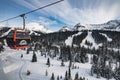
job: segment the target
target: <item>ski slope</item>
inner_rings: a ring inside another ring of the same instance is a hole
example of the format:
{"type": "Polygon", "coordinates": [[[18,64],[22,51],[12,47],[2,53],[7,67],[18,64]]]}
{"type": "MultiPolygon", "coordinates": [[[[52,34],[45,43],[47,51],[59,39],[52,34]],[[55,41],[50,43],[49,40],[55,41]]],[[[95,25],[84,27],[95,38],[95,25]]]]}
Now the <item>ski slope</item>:
{"type": "Polygon", "coordinates": [[[106,37],[107,41],[110,42],[113,40],[110,38],[105,34],[103,33],[99,33],[102,35],[105,37],[106,37]]]}
{"type": "Polygon", "coordinates": [[[92,36],[92,32],[88,32],[88,34],[85,39],[83,39],[80,45],[85,47],[86,48],[90,47],[84,43],[87,41],[93,44],[91,45],[93,46],[90,46],[91,49],[95,48],[96,49],[100,48],[98,47],[103,45],[101,44],[103,43],[97,44],[92,36]]]}
{"type": "Polygon", "coordinates": [[[82,35],[80,34],[83,32],[79,32],[76,34],[72,34],[74,35],[67,37],[69,38],[65,40],[65,44],[68,46],[72,46],[72,44],[74,36],[82,35]]]}

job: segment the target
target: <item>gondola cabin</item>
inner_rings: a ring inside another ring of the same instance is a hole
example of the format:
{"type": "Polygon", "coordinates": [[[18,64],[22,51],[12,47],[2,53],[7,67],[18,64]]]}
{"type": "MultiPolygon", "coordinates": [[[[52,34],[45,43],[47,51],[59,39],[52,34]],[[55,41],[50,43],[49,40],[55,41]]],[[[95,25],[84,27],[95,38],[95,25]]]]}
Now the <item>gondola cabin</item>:
{"type": "Polygon", "coordinates": [[[22,30],[11,30],[7,36],[7,43],[10,48],[16,49],[20,49],[27,48],[29,45],[31,41],[31,39],[27,32],[26,32],[22,30]]]}

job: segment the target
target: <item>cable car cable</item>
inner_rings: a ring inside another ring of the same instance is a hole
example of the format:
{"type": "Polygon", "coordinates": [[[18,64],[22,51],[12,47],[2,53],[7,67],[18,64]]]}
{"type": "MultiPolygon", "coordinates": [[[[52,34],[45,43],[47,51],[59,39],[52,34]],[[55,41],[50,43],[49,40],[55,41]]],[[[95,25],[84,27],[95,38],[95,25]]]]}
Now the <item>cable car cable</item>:
{"type": "MultiPolygon", "coordinates": [[[[8,34],[7,41],[7,43],[9,47],[16,49],[18,49],[27,48],[31,40],[29,34],[28,36],[27,33],[22,31],[21,33],[21,31],[13,30],[8,34]],[[23,39],[26,37],[27,36],[27,39],[23,39]],[[13,35],[11,38],[11,33],[13,35]],[[25,35],[23,35],[24,32],[25,35]],[[19,37],[18,35],[19,33],[19,37]],[[25,36],[25,37],[24,38],[24,36],[25,36]]],[[[62,1],[63,1],[65,0],[61,0],[54,2],[50,4],[44,6],[31,11],[21,14],[15,17],[10,18],[2,21],[0,23],[11,20],[16,18],[21,17],[23,18],[23,31],[25,28],[25,15],[36,11],[42,9],[53,5],[58,3],[62,1]]]]}
{"type": "Polygon", "coordinates": [[[54,2],[50,4],[44,6],[31,11],[24,13],[14,17],[1,21],[0,22],[0,23],[10,20],[20,17],[24,17],[25,15],[36,11],[47,7],[51,6],[60,2],[64,1],[65,0],[61,0],[54,2]]]}

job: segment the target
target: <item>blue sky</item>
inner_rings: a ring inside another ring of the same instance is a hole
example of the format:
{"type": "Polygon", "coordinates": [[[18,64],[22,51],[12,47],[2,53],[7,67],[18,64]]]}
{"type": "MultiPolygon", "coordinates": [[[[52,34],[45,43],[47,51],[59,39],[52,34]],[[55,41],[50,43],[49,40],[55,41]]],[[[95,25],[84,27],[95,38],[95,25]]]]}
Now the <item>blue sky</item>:
{"type": "MultiPolygon", "coordinates": [[[[52,29],[53,30],[57,30],[63,27],[64,26],[69,25],[67,26],[73,27],[75,24],[80,23],[84,25],[85,24],[99,24],[104,23],[110,20],[119,19],[120,19],[120,0],[65,0],[62,2],[52,6],[38,11],[30,14],[26,15],[26,23],[35,22],[39,22],[43,24],[48,28],[52,29]]],[[[58,1],[56,0],[1,0],[0,7],[0,21],[16,16],[22,13],[27,12],[29,11],[45,5],[50,3],[53,2],[58,1]]],[[[20,26],[22,23],[22,18],[16,18],[18,19],[11,20],[7,22],[1,23],[0,24],[1,25],[16,26],[20,26]]]]}

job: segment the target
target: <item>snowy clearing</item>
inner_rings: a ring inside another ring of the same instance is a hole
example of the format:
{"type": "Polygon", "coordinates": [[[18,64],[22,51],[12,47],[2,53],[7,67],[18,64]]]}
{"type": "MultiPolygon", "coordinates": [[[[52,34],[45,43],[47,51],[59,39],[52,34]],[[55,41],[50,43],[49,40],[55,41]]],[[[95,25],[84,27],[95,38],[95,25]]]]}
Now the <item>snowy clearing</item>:
{"type": "MultiPolygon", "coordinates": [[[[63,68],[61,65],[61,61],[57,60],[57,57],[53,59],[50,58],[50,61],[51,65],[49,68],[47,64],[46,66],[47,59],[48,57],[45,58],[45,56],[41,56],[41,54],[38,50],[38,52],[36,52],[37,56],[37,60],[39,61],[32,63],[31,61],[32,57],[33,53],[32,55],[33,52],[30,52],[30,54],[26,54],[26,51],[22,50],[13,50],[8,48],[1,54],[0,55],[0,78],[2,78],[2,80],[50,80],[50,78],[53,72],[55,76],[56,79],[58,75],[59,76],[62,76],[62,79],[59,80],[64,80],[65,72],[69,70],[68,69],[69,62],[65,62],[65,66],[63,68]],[[28,77],[26,74],[28,69],[31,73],[28,77]],[[48,76],[45,76],[46,69],[48,72],[48,76]],[[23,54],[23,58],[21,58],[21,54],[23,54]]],[[[90,75],[90,70],[91,66],[90,62],[84,64],[80,63],[75,63],[73,64],[77,66],[78,67],[80,68],[73,69],[71,70],[72,78],[73,79],[74,79],[75,73],[78,72],[81,77],[84,77],[89,80],[106,80],[105,78],[101,78],[97,79],[96,76],[97,75],[91,76],[90,75]]],[[[115,79],[111,79],[109,80],[113,80],[115,79]]],[[[90,59],[90,56],[89,57],[90,59]]]]}

